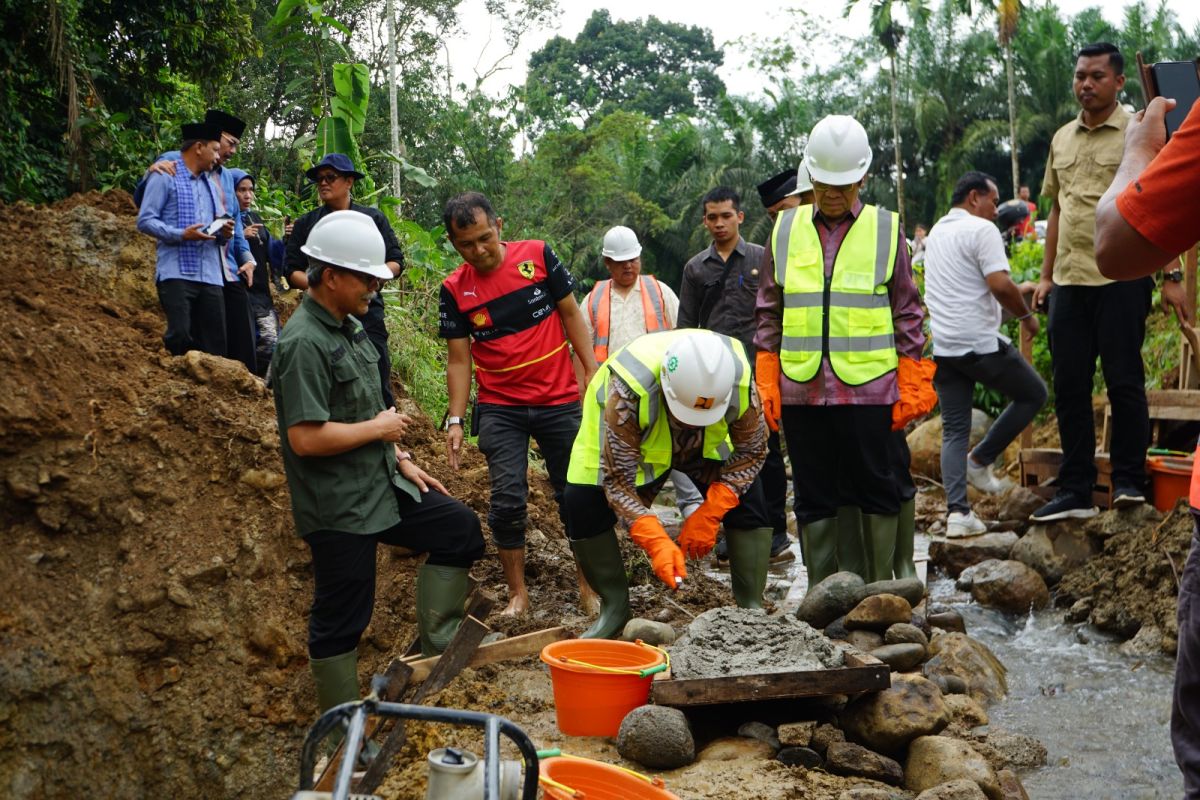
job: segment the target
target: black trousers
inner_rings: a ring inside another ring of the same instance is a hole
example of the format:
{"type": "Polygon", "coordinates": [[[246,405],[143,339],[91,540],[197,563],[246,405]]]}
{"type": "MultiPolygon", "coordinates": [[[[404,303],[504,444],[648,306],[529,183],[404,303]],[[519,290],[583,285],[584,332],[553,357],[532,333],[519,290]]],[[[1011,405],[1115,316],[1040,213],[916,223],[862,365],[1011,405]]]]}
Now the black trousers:
{"type": "Polygon", "coordinates": [[[888,444],[889,459],[891,468],[897,487],[899,501],[903,503],[915,497],[917,489],[911,475],[911,453],[908,447],[904,429],[897,431],[893,431],[888,444]]]}
{"type": "Polygon", "coordinates": [[[378,362],[383,399],[385,408],[390,408],[396,404],[390,381],[391,371],[388,344],[388,333],[385,325],[384,308],[381,301],[373,300],[369,306],[366,314],[356,318],[361,322],[369,339],[381,356],[378,362]]]}
{"type": "Polygon", "coordinates": [[[855,506],[866,514],[898,515],[901,499],[901,491],[895,469],[905,459],[898,449],[891,428],[891,405],[832,406],[783,405],[782,424],[793,468],[794,500],[797,521],[800,526],[822,519],[836,517],[838,506],[855,506]]]}
{"type": "Polygon", "coordinates": [[[1176,761],[1184,776],[1184,800],[1200,800],[1200,607],[1197,603],[1197,597],[1200,593],[1200,530],[1194,519],[1194,531],[1178,594],[1177,616],[1178,630],[1177,659],[1171,719],[1171,738],[1176,761]]]}
{"type": "Polygon", "coordinates": [[[1092,403],[1092,391],[1096,360],[1099,356],[1112,410],[1112,444],[1110,453],[1114,488],[1143,488],[1145,481],[1144,463],[1150,432],[1141,349],[1145,335],[1145,322],[1151,306],[1152,278],[1097,286],[1055,286],[1050,297],[1048,334],[1052,357],[1055,406],[1063,452],[1058,481],[1063,490],[1089,496],[1097,477],[1094,462],[1096,439],[1092,403]]]}
{"type": "Polygon", "coordinates": [[[390,529],[372,535],[327,531],[314,532],[304,537],[311,550],[315,584],[309,622],[308,649],[311,658],[325,658],[354,650],[372,617],[376,582],[376,550],[379,543],[405,547],[417,552],[428,552],[428,564],[468,568],[483,555],[485,548],[478,516],[462,502],[432,490],[423,494],[419,503],[402,491],[396,490],[402,521],[390,529]]]}
{"type": "Polygon", "coordinates": [[[241,280],[224,282],[223,299],[225,307],[225,318],[227,349],[227,357],[243,363],[252,374],[257,374],[257,365],[255,335],[255,325],[249,299],[247,288],[241,280]]]}
{"type": "Polygon", "coordinates": [[[222,287],[193,281],[178,279],[160,280],[156,286],[159,299],[167,321],[167,328],[162,340],[168,352],[177,356],[193,349],[223,357],[227,354],[226,340],[225,309],[222,287]]]}
{"type": "MultiPolygon", "coordinates": [[[[567,483],[564,494],[565,525],[568,539],[574,541],[589,539],[616,526],[617,518],[609,505],[603,488],[599,486],[567,483]]],[[[769,512],[760,477],[756,477],[752,484],[741,497],[739,503],[724,516],[723,523],[727,529],[739,530],[769,527],[769,512]]],[[[682,469],[695,483],[703,495],[707,493],[709,482],[696,476],[703,473],[707,478],[713,474],[711,469],[693,474],[694,470],[682,469]]],[[[640,489],[639,494],[655,497],[671,473],[668,469],[656,482],[640,489]]],[[[719,469],[719,462],[707,462],[719,469]]],[[[678,465],[673,465],[673,469],[681,469],[678,465]]]]}
{"type": "Polygon", "coordinates": [[[787,481],[786,469],[781,447],[780,435],[778,431],[772,431],[768,438],[768,452],[759,476],[766,502],[770,526],[775,534],[786,533],[787,528],[786,519],[787,481]]]}

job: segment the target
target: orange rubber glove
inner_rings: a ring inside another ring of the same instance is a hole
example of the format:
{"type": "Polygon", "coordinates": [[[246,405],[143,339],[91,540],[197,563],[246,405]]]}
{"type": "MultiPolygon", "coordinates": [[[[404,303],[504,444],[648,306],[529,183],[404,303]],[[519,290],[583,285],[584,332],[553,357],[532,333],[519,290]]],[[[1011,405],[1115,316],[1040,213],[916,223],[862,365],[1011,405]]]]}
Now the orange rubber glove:
{"type": "Polygon", "coordinates": [[[637,519],[630,527],[630,536],[647,554],[651,561],[653,571],[671,590],[679,589],[679,584],[687,575],[685,560],[682,552],[669,537],[658,518],[651,513],[637,519]]]}
{"type": "Polygon", "coordinates": [[[779,354],[760,350],[756,355],[755,380],[767,425],[774,432],[779,430],[781,414],[781,403],[780,380],[781,370],[779,354]]]}
{"type": "Polygon", "coordinates": [[[899,399],[893,406],[893,419],[892,430],[901,430],[911,421],[927,414],[937,405],[938,399],[933,384],[933,379],[936,372],[936,363],[931,359],[916,360],[906,357],[900,357],[897,372],[899,399]]]}
{"type": "Polygon", "coordinates": [[[715,544],[721,521],[727,512],[739,504],[739,498],[733,490],[725,484],[717,482],[710,485],[704,502],[684,521],[678,541],[679,546],[687,557],[697,559],[702,558],[710,552],[715,544]]]}

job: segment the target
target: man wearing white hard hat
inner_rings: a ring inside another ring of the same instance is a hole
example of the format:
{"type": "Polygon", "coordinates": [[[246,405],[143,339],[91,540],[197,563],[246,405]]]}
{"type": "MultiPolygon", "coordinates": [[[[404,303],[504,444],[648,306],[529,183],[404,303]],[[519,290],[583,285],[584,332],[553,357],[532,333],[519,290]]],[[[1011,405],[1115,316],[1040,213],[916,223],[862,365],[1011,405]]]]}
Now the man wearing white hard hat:
{"type": "MultiPolygon", "coordinates": [[[[641,274],[641,246],[634,231],[626,226],[614,226],[603,237],[602,256],[611,278],[597,282],[582,303],[585,326],[594,346],[593,352],[597,363],[603,363],[611,352],[615,352],[643,334],[675,328],[679,301],[673,289],[651,276],[641,274]]],[[[685,518],[702,503],[703,498],[685,474],[672,474],[678,508],[685,518]]]]}
{"type": "Polygon", "coordinates": [[[921,362],[923,345],[921,300],[913,280],[904,233],[896,213],[863,203],[858,196],[873,157],[865,129],[850,116],[828,116],[817,123],[809,137],[803,163],[812,178],[815,203],[780,213],[771,236],[757,302],[757,380],[769,426],[782,425],[792,463],[796,513],[811,587],[839,569],[839,560],[862,564],[869,581],[892,577],[902,499],[892,470],[889,446],[893,431],[932,409],[931,362],[921,362]],[[851,505],[862,511],[864,552],[839,554],[838,508],[851,505]]]}
{"type": "Polygon", "coordinates": [[[383,405],[376,351],[359,320],[382,282],[394,276],[386,263],[384,239],[370,216],[351,210],[326,213],[312,228],[302,249],[308,259],[307,292],[281,333],[272,363],[275,406],[296,531],[311,549],[315,587],[309,622],[308,649],[320,710],[358,698],[357,645],[372,616],[376,576],[375,557],[379,543],[429,554],[417,578],[416,614],[422,653],[434,656],[446,647],[465,615],[469,567],[485,552],[479,518],[467,506],[447,495],[444,486],[418,466],[400,446],[409,418],[383,405]]]}
{"type": "Polygon", "coordinates": [[[711,551],[723,521],[730,544],[732,591],[739,607],[761,608],[772,534],[758,474],[767,453],[767,430],[744,345],[737,339],[705,330],[679,329],[643,335],[612,355],[601,366],[587,387],[580,429],[572,450],[565,494],[567,536],[581,569],[601,598],[600,618],[583,636],[590,639],[618,637],[630,616],[628,583],[614,526],[620,518],[632,538],[648,555],[655,575],[673,591],[687,578],[685,557],[701,558],[711,551]],[[676,545],[650,507],[672,470],[684,471],[705,493],[705,501],[685,522],[676,545]]]}

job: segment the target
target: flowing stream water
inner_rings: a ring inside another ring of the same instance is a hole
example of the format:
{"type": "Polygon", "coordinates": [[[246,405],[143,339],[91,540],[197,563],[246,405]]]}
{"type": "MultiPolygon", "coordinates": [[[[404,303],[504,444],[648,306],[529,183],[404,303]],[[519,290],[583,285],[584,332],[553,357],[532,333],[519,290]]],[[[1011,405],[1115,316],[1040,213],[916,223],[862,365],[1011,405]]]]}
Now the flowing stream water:
{"type": "MultiPolygon", "coordinates": [[[[1048,748],[1048,765],[1020,775],[1031,800],[1164,800],[1182,796],[1182,779],[1173,759],[1168,733],[1174,665],[1167,656],[1129,656],[1118,651],[1120,642],[1089,626],[1064,623],[1062,609],[1051,609],[1019,617],[983,608],[955,588],[953,580],[937,577],[928,585],[932,601],[953,607],[963,615],[970,635],[987,645],[1007,668],[1009,697],[988,709],[991,727],[1036,737],[1048,748]]],[[[796,542],[792,543],[797,560],[771,567],[766,595],[778,602],[800,596],[807,582],[796,542]]],[[[928,539],[919,535],[916,545],[919,572],[924,578],[928,539]]],[[[710,576],[728,582],[728,570],[712,570],[710,576]]]]}

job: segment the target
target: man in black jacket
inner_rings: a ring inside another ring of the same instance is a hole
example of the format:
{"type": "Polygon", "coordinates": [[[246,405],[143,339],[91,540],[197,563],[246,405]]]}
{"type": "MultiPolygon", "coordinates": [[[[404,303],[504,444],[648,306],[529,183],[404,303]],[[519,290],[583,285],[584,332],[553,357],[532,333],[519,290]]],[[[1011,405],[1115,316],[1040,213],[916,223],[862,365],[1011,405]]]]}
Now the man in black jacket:
{"type": "MultiPolygon", "coordinates": [[[[338,153],[330,153],[305,173],[316,186],[323,205],[296,220],[288,236],[284,273],[291,287],[307,289],[308,285],[305,273],[308,262],[301,250],[315,224],[330,212],[341,210],[355,210],[371,217],[384,239],[386,264],[397,278],[404,267],[403,253],[397,238],[384,214],[377,209],[353,202],[351,193],[355,180],[365,178],[364,174],[355,170],[353,163],[348,156],[338,153]]],[[[388,335],[384,321],[384,306],[380,296],[377,292],[366,314],[356,318],[361,322],[371,342],[380,354],[379,368],[385,409],[394,405],[390,376],[390,358],[387,345],[388,335]]]]}

